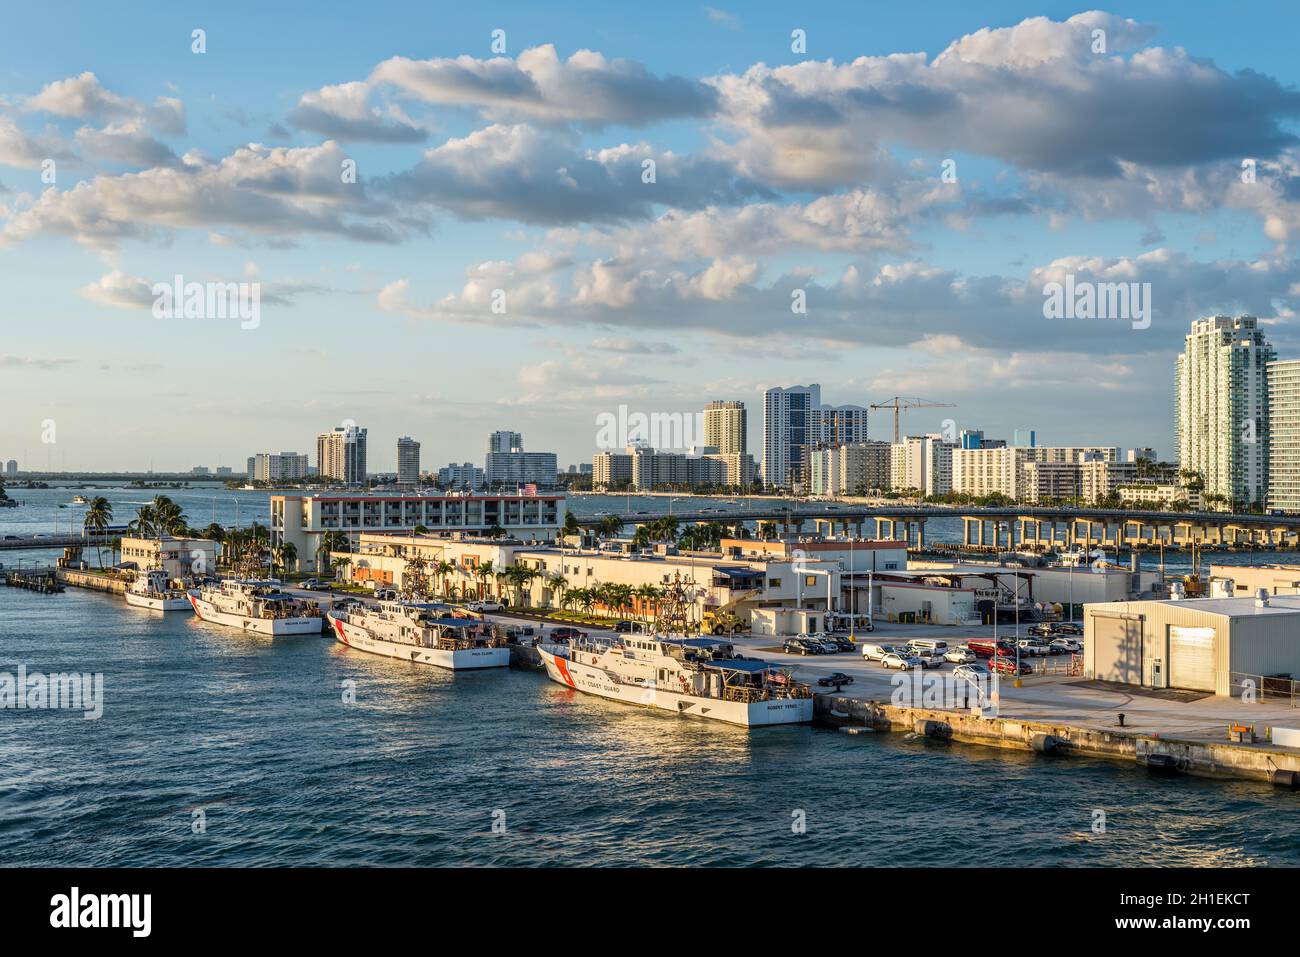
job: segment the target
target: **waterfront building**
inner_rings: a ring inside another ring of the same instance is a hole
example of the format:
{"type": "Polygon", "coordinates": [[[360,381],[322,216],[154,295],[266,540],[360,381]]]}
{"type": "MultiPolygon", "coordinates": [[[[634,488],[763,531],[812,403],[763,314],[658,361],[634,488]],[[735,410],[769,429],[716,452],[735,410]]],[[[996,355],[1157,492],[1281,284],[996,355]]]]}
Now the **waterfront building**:
{"type": "Polygon", "coordinates": [[[191,468],[190,475],[197,477],[204,477],[210,475],[210,469],[205,466],[196,466],[191,468]]]}
{"type": "Polygon", "coordinates": [[[1189,487],[1179,482],[1157,482],[1135,481],[1117,485],[1115,490],[1123,503],[1127,506],[1135,506],[1153,509],[1167,509],[1183,503],[1188,510],[1199,511],[1204,507],[1201,490],[1189,487]]]}
{"type": "Polygon", "coordinates": [[[275,484],[301,481],[307,478],[309,458],[306,453],[282,452],[278,453],[259,453],[249,459],[248,480],[275,484]]]}
{"type": "Polygon", "coordinates": [[[11,478],[17,476],[18,472],[18,464],[16,460],[10,458],[5,465],[5,476],[11,478]]]}
{"type": "Polygon", "coordinates": [[[1153,464],[1158,461],[1156,450],[1150,447],[1142,447],[1140,448],[1130,448],[1125,450],[1124,457],[1124,461],[1135,463],[1141,460],[1145,460],[1153,464]]]}
{"type": "Polygon", "coordinates": [[[397,484],[407,486],[414,486],[419,483],[420,469],[420,443],[409,437],[400,437],[397,442],[397,484]]]}
{"type": "MultiPolygon", "coordinates": [[[[1084,674],[1091,679],[1150,688],[1210,692],[1219,696],[1240,696],[1247,687],[1257,694],[1268,694],[1270,676],[1300,674],[1300,644],[1293,639],[1300,627],[1300,596],[1257,593],[1257,597],[1213,597],[1215,591],[1227,596],[1236,596],[1235,567],[1225,579],[1211,579],[1212,598],[1164,599],[1088,605],[1084,607],[1084,674]]],[[[1289,697],[1291,680],[1274,678],[1289,697]]]]}
{"type": "Polygon", "coordinates": [[[1035,430],[1023,429],[1014,430],[1012,444],[1017,447],[1034,448],[1037,444],[1035,430]]]}
{"type": "Polygon", "coordinates": [[[739,401],[711,401],[704,408],[704,430],[703,445],[715,448],[722,454],[745,454],[747,450],[747,412],[744,403],[739,401]]]}
{"type": "MultiPolygon", "coordinates": [[[[442,561],[453,567],[439,584],[462,596],[492,597],[542,608],[561,608],[566,590],[612,584],[643,588],[685,584],[695,622],[707,612],[725,610],[755,628],[777,627],[782,634],[824,630],[828,601],[833,611],[868,608],[871,575],[882,569],[904,568],[907,550],[903,542],[846,540],[795,542],[724,539],[717,553],[680,553],[672,546],[658,546],[652,555],[631,550],[630,543],[608,543],[600,549],[578,549],[481,538],[471,535],[421,536],[363,533],[354,552],[335,555],[350,560],[344,575],[351,580],[402,586],[408,560],[418,555],[429,566],[442,561]],[[526,585],[511,585],[506,578],[485,577],[477,573],[490,562],[496,573],[517,565],[536,573],[526,585]],[[778,608],[788,614],[773,616],[778,608]]],[[[655,599],[634,594],[622,613],[650,620],[656,611],[655,599]]]]}
{"type": "Polygon", "coordinates": [[[633,455],[631,449],[620,452],[600,452],[593,455],[592,470],[592,483],[594,489],[623,488],[630,487],[633,479],[633,455]]]}
{"type": "Polygon", "coordinates": [[[535,484],[550,487],[557,484],[558,474],[557,457],[555,453],[543,452],[527,452],[517,449],[506,452],[488,452],[485,458],[484,478],[489,487],[501,487],[525,484],[535,484]]]}
{"type": "Polygon", "coordinates": [[[1300,360],[1270,362],[1267,368],[1269,406],[1268,480],[1267,509],[1284,512],[1300,512],[1300,360]]]}
{"type": "Polygon", "coordinates": [[[347,485],[363,485],[367,478],[366,458],[367,430],[353,425],[337,427],[318,436],[317,451],[317,469],[321,478],[332,479],[347,485]]]}
{"type": "Polygon", "coordinates": [[[903,442],[891,445],[890,466],[890,487],[897,490],[914,489],[925,495],[942,495],[951,491],[953,486],[953,452],[958,448],[957,443],[946,441],[940,432],[925,435],[904,437],[903,442]]]}
{"type": "MultiPolygon", "coordinates": [[[[1084,461],[1118,462],[1118,449],[1114,447],[1003,447],[971,449],[956,448],[952,450],[952,492],[979,497],[1001,495],[1017,501],[1036,501],[1040,497],[1076,497],[1055,495],[1051,492],[1074,483],[1081,489],[1083,480],[1077,464],[1084,461]],[[1070,467],[1054,469],[1040,467],[1054,464],[1070,467]],[[1033,470],[1025,467],[1030,463],[1035,463],[1033,470]]],[[[1124,480],[1126,473],[1101,470],[1102,474],[1093,476],[1094,483],[1105,481],[1110,488],[1124,480]]]]}
{"type": "Polygon", "coordinates": [[[549,541],[562,529],[565,512],[565,495],[557,494],[502,493],[498,494],[382,495],[352,494],[294,495],[271,495],[271,536],[273,546],[290,541],[297,549],[299,569],[316,572],[322,537],[328,532],[340,532],[355,542],[362,532],[412,532],[419,525],[433,532],[482,534],[495,529],[522,540],[549,541]]]}
{"type": "Polygon", "coordinates": [[[1258,327],[1255,317],[1214,316],[1194,321],[1176,362],[1175,431],[1180,468],[1200,473],[1206,495],[1219,496],[1238,507],[1266,504],[1269,485],[1270,417],[1268,367],[1277,355],[1258,327]]]}
{"type": "Polygon", "coordinates": [[[810,456],[810,476],[809,493],[817,495],[843,495],[858,494],[864,491],[890,489],[890,466],[891,444],[883,441],[869,441],[815,449],[810,456]]]}
{"type": "Polygon", "coordinates": [[[522,433],[505,430],[499,430],[489,434],[487,449],[487,453],[506,453],[523,450],[522,433]]]}
{"type": "Polygon", "coordinates": [[[218,543],[208,539],[182,538],[164,536],[159,538],[125,537],[121,538],[120,555],[122,564],[133,563],[138,571],[161,569],[166,572],[169,578],[183,578],[211,574],[215,571],[218,552],[218,543]]]}
{"type": "Polygon", "coordinates": [[[457,488],[471,490],[477,490],[483,487],[485,483],[483,470],[467,462],[462,464],[451,463],[438,471],[436,478],[437,484],[444,488],[457,488]]]}
{"type": "Polygon", "coordinates": [[[769,488],[789,488],[802,484],[805,452],[809,445],[812,410],[821,404],[820,384],[807,386],[776,387],[765,390],[763,416],[763,450],[761,464],[763,482],[769,488]]]}

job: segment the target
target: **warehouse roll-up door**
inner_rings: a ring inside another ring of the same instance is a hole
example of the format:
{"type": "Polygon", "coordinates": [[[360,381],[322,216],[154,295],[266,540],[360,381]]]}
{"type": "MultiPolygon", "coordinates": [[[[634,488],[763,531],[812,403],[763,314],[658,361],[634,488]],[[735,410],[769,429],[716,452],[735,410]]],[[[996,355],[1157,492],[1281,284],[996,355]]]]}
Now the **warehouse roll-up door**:
{"type": "Polygon", "coordinates": [[[1143,644],[1142,620],[1135,618],[1123,618],[1094,615],[1092,619],[1094,678],[1138,685],[1142,684],[1143,644]]]}
{"type": "Polygon", "coordinates": [[[1215,628],[1170,626],[1170,687],[1190,690],[1215,691],[1215,628]]]}

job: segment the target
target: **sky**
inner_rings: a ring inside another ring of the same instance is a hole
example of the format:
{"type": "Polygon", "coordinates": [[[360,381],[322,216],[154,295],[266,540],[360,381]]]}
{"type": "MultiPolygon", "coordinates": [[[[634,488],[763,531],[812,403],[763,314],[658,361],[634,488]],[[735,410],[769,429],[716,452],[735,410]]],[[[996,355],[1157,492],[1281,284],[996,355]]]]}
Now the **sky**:
{"type": "MultiPolygon", "coordinates": [[[[907,434],[977,428],[994,438],[1033,428],[1041,444],[1149,446],[1173,458],[1173,359],[1195,317],[1253,313],[1283,359],[1300,357],[1294,321],[1300,273],[1290,234],[1300,226],[1296,4],[1133,3],[1107,8],[1004,2],[730,4],[716,3],[226,4],[198,12],[152,3],[62,5],[56,22],[40,5],[7,5],[0,19],[0,454],[25,469],[120,470],[234,466],[258,451],[312,451],[317,433],[350,421],[368,428],[371,471],[393,470],[398,436],[420,440],[423,468],[482,459],[491,430],[521,431],[527,450],[557,452],[561,465],[592,460],[601,413],[694,411],[713,398],[744,400],[757,458],[764,388],[820,382],[826,403],[870,405],[901,394],[951,406],[903,413],[907,434]],[[1044,315],[1047,289],[1131,282],[1149,295],[1149,318],[1044,315]],[[160,309],[160,288],[178,278],[210,290],[244,282],[259,295],[256,320],[160,309]]],[[[872,412],[873,438],[892,435],[892,413],[872,412]]]]}

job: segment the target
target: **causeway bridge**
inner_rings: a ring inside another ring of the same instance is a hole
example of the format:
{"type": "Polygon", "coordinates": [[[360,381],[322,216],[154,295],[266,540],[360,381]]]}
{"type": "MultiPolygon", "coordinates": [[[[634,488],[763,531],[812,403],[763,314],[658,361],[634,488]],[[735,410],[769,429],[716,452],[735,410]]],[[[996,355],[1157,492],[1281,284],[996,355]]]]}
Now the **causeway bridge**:
{"type": "Polygon", "coordinates": [[[928,505],[906,506],[872,505],[826,502],[748,502],[742,505],[695,508],[665,513],[606,511],[580,517],[577,524],[590,528],[614,514],[627,526],[646,525],[669,514],[681,524],[715,522],[725,525],[766,521],[774,522],[783,538],[807,532],[864,536],[870,530],[876,540],[898,540],[918,549],[926,546],[926,521],[933,519],[961,519],[963,526],[962,546],[974,550],[1041,550],[1082,547],[1139,548],[1206,546],[1214,548],[1241,546],[1300,549],[1300,515],[1284,515],[1028,506],[986,507],[928,505]]]}

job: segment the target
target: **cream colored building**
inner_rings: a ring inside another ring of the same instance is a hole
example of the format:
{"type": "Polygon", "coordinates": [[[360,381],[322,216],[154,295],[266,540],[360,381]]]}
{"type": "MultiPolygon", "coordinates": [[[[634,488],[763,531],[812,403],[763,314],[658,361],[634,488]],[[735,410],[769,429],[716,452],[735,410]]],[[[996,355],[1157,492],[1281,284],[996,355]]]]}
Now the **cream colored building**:
{"type": "MultiPolygon", "coordinates": [[[[332,557],[348,561],[338,573],[350,581],[401,588],[409,559],[419,554],[440,592],[462,597],[489,597],[544,608],[560,607],[565,590],[615,584],[633,587],[683,585],[690,596],[696,622],[709,610],[727,609],[748,625],[755,609],[790,608],[826,611],[847,608],[843,591],[855,577],[867,582],[873,554],[882,565],[886,555],[890,563],[907,560],[898,543],[855,543],[851,553],[846,543],[760,543],[746,552],[730,546],[750,540],[725,540],[721,554],[679,553],[661,546],[652,554],[637,554],[610,549],[580,549],[463,537],[363,534],[354,552],[335,552],[332,557]],[[535,576],[520,595],[502,573],[515,564],[534,570],[535,576]]],[[[636,596],[625,613],[649,619],[654,615],[654,602],[636,596]]],[[[853,606],[865,610],[868,598],[853,606]]]]}
{"type": "Polygon", "coordinates": [[[164,537],[160,539],[125,537],[121,539],[120,559],[122,563],[134,563],[140,571],[162,567],[172,579],[210,574],[215,571],[219,546],[217,542],[206,539],[164,537]]]}

